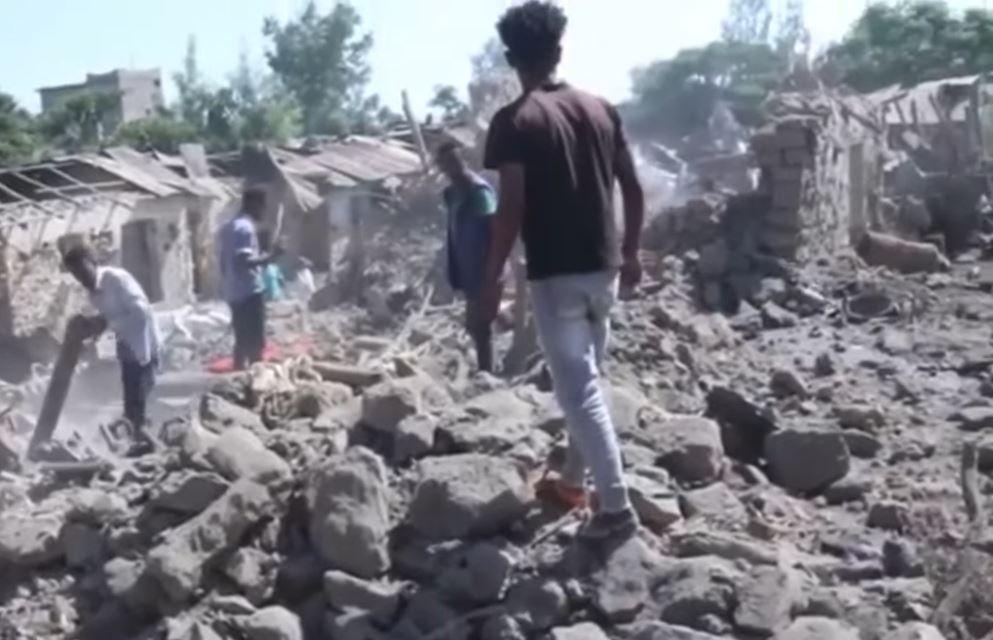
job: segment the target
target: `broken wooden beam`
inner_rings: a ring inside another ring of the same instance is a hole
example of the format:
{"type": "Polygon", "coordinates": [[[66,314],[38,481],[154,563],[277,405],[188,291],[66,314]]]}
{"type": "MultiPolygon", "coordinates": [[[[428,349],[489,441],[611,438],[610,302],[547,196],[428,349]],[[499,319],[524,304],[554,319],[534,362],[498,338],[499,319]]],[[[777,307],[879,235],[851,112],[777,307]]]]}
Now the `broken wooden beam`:
{"type": "Polygon", "coordinates": [[[77,316],[70,320],[66,328],[63,343],[51,377],[28,449],[29,458],[37,447],[51,438],[57,426],[83,346],[84,338],[84,328],[82,320],[77,316]]]}

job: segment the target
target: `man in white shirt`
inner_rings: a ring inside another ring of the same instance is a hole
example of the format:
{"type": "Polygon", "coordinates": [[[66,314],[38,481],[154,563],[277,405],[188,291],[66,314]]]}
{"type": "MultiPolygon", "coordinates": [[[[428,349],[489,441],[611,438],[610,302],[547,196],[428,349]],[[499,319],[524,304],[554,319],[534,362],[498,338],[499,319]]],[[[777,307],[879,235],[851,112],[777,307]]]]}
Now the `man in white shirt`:
{"type": "Polygon", "coordinates": [[[82,325],[86,337],[96,337],[109,327],[115,334],[117,341],[117,354],[122,374],[124,415],[134,428],[136,438],[148,442],[143,432],[146,422],[146,409],[147,399],[154,386],[159,354],[159,338],[154,316],[147,296],[135,278],[124,269],[98,265],[91,251],[83,245],[76,245],[67,250],[63,257],[64,266],[83,285],[99,315],[91,317],[81,317],[74,320],[82,325]]]}

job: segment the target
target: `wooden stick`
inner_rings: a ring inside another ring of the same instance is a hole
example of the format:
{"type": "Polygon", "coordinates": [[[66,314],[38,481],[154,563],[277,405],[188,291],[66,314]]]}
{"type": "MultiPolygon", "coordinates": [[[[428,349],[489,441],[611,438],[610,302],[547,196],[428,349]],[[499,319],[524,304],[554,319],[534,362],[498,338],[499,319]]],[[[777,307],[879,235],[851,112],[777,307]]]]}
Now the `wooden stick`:
{"type": "Polygon", "coordinates": [[[970,522],[975,527],[984,524],[984,511],[978,487],[978,450],[975,442],[969,442],[964,445],[961,456],[961,488],[967,514],[970,522]]]}

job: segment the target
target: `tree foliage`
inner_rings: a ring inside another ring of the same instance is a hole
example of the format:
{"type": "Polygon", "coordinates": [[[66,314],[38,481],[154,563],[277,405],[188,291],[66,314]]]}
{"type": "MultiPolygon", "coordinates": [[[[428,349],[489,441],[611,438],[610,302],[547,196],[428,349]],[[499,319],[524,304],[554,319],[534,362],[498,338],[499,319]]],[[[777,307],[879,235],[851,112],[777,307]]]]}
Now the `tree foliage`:
{"type": "Polygon", "coordinates": [[[868,7],[841,43],[831,48],[821,63],[838,75],[842,81],[861,91],[870,91],[896,84],[909,85],[938,78],[987,72],[993,69],[993,13],[980,9],[973,9],[960,14],[953,12],[946,3],[932,0],[917,1],[894,4],[873,4],[868,7]]]}
{"type": "Polygon", "coordinates": [[[454,86],[448,85],[436,85],[434,95],[429,102],[429,106],[440,111],[443,119],[447,121],[455,120],[463,118],[468,114],[469,108],[467,104],[458,96],[458,91],[454,86]]]}
{"type": "Polygon", "coordinates": [[[19,106],[14,98],[8,94],[0,92],[0,166],[15,164],[31,160],[37,151],[39,142],[31,115],[19,106]]]}
{"type": "Polygon", "coordinates": [[[41,119],[41,130],[50,142],[58,148],[74,152],[98,146],[113,132],[107,130],[118,122],[119,95],[113,92],[99,91],[90,91],[70,97],[57,107],[43,115],[41,119]]]}
{"type": "Polygon", "coordinates": [[[199,135],[198,131],[187,122],[166,116],[156,116],[123,124],[117,131],[114,138],[114,144],[125,145],[142,151],[155,150],[167,153],[178,153],[180,144],[197,141],[199,135]]]}
{"type": "Polygon", "coordinates": [[[311,0],[297,19],[281,25],[272,17],[265,21],[263,32],[270,40],[270,49],[267,53],[268,64],[281,83],[296,99],[302,112],[305,133],[340,133],[344,121],[346,130],[350,115],[363,115],[366,100],[362,95],[370,75],[367,57],[372,45],[372,35],[360,33],[362,19],[350,4],[339,2],[326,14],[322,15],[313,0],[311,0]]]}
{"type": "Polygon", "coordinates": [[[757,44],[768,43],[772,21],[772,12],[770,7],[769,0],[731,0],[728,14],[722,25],[722,37],[724,41],[735,43],[757,44]]]}

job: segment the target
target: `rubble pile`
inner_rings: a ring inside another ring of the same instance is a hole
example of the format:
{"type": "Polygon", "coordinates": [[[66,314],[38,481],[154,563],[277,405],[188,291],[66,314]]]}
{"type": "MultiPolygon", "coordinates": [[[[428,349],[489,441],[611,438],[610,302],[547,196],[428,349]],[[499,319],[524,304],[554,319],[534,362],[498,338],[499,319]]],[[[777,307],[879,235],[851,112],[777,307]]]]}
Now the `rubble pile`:
{"type": "Polygon", "coordinates": [[[787,309],[796,290],[782,275],[761,280],[779,309],[744,306],[735,317],[700,313],[694,300],[695,278],[686,261],[668,261],[666,279],[619,306],[607,380],[611,409],[620,435],[632,500],[643,526],[635,538],[601,548],[575,539],[584,514],[535,502],[533,484],[561,458],[565,423],[544,385],[450,374],[451,360],[461,358],[455,311],[413,313],[387,338],[335,335],[320,358],[264,365],[223,380],[184,417],[161,426],[162,450],[136,460],[88,470],[43,465],[0,472],[0,634],[3,638],[338,639],[630,639],[982,638],[993,629],[988,581],[993,562],[985,512],[993,462],[992,353],[984,326],[993,315],[991,299],[965,276],[871,276],[856,267],[800,270],[800,278],[823,303],[795,314],[787,309]],[[972,524],[960,504],[966,475],[978,487],[972,524]],[[975,467],[960,474],[961,451],[974,441],[975,467]]]}

